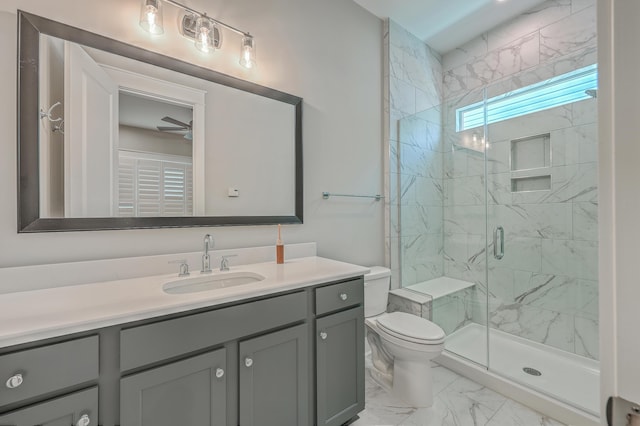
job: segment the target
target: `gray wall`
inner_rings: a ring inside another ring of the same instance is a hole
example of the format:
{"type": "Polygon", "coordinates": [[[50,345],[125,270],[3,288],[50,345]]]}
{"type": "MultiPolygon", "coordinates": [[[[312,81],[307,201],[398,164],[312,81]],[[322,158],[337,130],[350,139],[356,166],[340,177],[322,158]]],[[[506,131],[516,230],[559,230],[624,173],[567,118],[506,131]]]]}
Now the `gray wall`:
{"type": "Polygon", "coordinates": [[[300,226],[287,226],[282,230],[285,243],[317,241],[319,255],[360,264],[378,264],[384,261],[383,204],[351,200],[322,200],[321,191],[364,193],[382,192],[381,112],[382,108],[382,22],[350,1],[279,0],[191,1],[189,5],[223,21],[251,32],[256,38],[258,67],[252,71],[242,69],[238,63],[240,39],[233,34],[226,34],[223,49],[210,56],[201,55],[189,42],[178,34],[175,26],[177,11],[165,3],[165,35],[152,38],[138,26],[140,4],[136,1],[118,0],[106,2],[97,0],[44,2],[36,0],[7,0],[0,5],[0,51],[5,59],[0,65],[0,125],[4,130],[0,156],[0,267],[200,250],[203,235],[208,231],[215,236],[219,249],[274,244],[277,234],[274,226],[113,231],[20,235],[16,233],[16,101],[16,12],[17,8],[85,29],[296,95],[304,98],[304,157],[305,223],[300,226]]]}

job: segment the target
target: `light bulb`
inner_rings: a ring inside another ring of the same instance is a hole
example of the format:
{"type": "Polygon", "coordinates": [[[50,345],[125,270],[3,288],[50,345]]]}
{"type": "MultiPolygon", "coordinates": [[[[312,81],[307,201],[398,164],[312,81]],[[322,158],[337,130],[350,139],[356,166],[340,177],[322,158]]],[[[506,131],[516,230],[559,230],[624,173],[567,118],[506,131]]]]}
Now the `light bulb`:
{"type": "Polygon", "coordinates": [[[162,5],[161,0],[143,0],[140,17],[140,26],[148,32],[155,35],[162,34],[163,32],[162,5]]]}
{"type": "Polygon", "coordinates": [[[213,23],[205,14],[199,17],[196,22],[195,41],[195,45],[197,49],[205,53],[208,53],[215,48],[214,47],[212,35],[213,31],[213,23]]]}
{"type": "Polygon", "coordinates": [[[256,67],[255,52],[255,41],[251,35],[245,35],[242,39],[241,45],[240,64],[245,67],[249,69],[256,67]]]}

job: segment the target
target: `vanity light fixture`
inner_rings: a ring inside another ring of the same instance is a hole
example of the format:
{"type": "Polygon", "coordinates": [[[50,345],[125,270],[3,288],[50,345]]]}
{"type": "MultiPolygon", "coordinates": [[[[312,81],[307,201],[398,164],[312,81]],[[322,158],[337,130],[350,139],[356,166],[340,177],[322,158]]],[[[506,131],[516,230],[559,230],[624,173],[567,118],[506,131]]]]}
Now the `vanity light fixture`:
{"type": "Polygon", "coordinates": [[[168,3],[187,12],[180,21],[180,31],[183,36],[194,40],[195,47],[206,54],[221,48],[222,42],[222,35],[221,28],[234,32],[242,36],[241,43],[241,49],[240,64],[249,69],[256,67],[255,48],[255,40],[250,34],[217,20],[211,18],[207,15],[172,0],[142,0],[142,5],[140,19],[140,26],[151,34],[158,35],[163,33],[162,2],[168,3]]]}
{"type": "Polygon", "coordinates": [[[255,40],[250,36],[243,36],[241,44],[241,51],[240,64],[245,67],[249,69],[253,68],[256,64],[255,51],[255,40]]]}
{"type": "Polygon", "coordinates": [[[196,22],[195,37],[195,45],[197,49],[205,53],[208,53],[216,48],[214,45],[213,37],[214,29],[216,26],[215,22],[211,20],[205,14],[197,18],[196,22]]]}
{"type": "Polygon", "coordinates": [[[148,32],[155,35],[161,34],[164,32],[163,28],[162,5],[161,0],[143,0],[140,15],[140,26],[148,32]]]}

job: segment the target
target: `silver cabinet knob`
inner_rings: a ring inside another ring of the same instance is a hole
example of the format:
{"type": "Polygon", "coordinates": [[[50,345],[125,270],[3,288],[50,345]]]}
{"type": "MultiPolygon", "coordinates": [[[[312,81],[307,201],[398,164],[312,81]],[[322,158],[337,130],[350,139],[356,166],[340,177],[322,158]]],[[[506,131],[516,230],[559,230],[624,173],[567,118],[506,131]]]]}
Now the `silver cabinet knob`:
{"type": "Polygon", "coordinates": [[[339,296],[342,301],[346,301],[348,299],[348,295],[345,293],[341,293],[339,296]]]}
{"type": "Polygon", "coordinates": [[[322,340],[326,340],[328,336],[326,332],[322,331],[324,332],[320,332],[319,335],[322,340]]]}
{"type": "Polygon", "coordinates": [[[19,387],[24,381],[22,374],[18,373],[9,378],[6,382],[6,387],[10,389],[13,389],[19,387]]]}
{"type": "Polygon", "coordinates": [[[215,374],[217,378],[222,378],[224,375],[225,374],[223,369],[221,368],[217,368],[215,374]]]}
{"type": "Polygon", "coordinates": [[[84,413],[76,423],[76,426],[89,426],[90,422],[90,419],[88,415],[84,413]]]}
{"type": "Polygon", "coordinates": [[[245,357],[245,366],[247,367],[251,367],[253,364],[253,360],[251,358],[247,357],[246,359],[245,357]]]}

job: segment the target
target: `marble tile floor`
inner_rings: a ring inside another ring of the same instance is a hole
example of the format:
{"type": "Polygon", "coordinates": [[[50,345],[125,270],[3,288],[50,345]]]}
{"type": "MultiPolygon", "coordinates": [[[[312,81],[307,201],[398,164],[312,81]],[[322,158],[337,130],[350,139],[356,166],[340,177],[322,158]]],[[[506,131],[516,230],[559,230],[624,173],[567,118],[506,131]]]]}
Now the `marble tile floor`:
{"type": "Polygon", "coordinates": [[[564,426],[560,422],[549,418],[447,369],[434,363],[433,371],[434,385],[434,405],[429,408],[414,409],[395,399],[372,380],[367,369],[365,388],[366,386],[365,410],[360,413],[360,419],[351,424],[355,426],[548,426],[564,426]]]}

